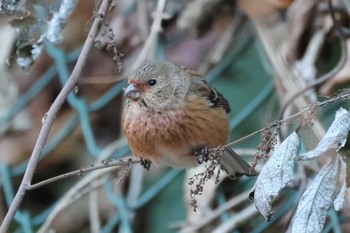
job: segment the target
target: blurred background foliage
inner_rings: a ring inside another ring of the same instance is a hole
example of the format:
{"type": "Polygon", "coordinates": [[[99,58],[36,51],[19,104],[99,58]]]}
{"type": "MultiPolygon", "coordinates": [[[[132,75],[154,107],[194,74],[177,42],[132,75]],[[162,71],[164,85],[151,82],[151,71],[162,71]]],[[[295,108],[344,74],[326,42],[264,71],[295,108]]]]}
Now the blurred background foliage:
{"type": "MultiPolygon", "coordinates": [[[[34,177],[33,183],[86,166],[98,160],[118,158],[131,154],[120,129],[120,113],[122,109],[122,89],[126,83],[125,79],[144,50],[147,56],[142,59],[165,59],[198,71],[229,100],[232,110],[230,114],[232,130],[231,139],[236,140],[262,128],[279,119],[279,112],[293,94],[309,86],[299,98],[295,98],[284,113],[285,118],[326,96],[333,96],[349,84],[350,68],[347,59],[342,59],[349,51],[340,44],[348,44],[348,39],[340,35],[331,18],[328,1],[276,0],[198,0],[185,1],[167,0],[163,13],[156,10],[159,0],[110,1],[114,7],[107,15],[74,92],[69,97],[56,119],[34,177]],[[160,16],[162,30],[154,32],[151,25],[160,16]],[[339,69],[322,82],[316,81],[335,69],[339,69]]],[[[188,178],[199,171],[187,171],[154,166],[147,172],[136,163],[122,182],[118,179],[124,171],[113,171],[100,176],[87,175],[82,178],[73,177],[28,192],[11,226],[10,232],[47,232],[52,228],[56,232],[214,232],[279,232],[287,230],[301,194],[300,180],[291,185],[276,202],[274,218],[268,222],[256,211],[253,202],[247,198],[256,178],[243,177],[234,182],[223,175],[219,185],[208,184],[198,199],[199,207],[196,213],[190,205],[188,178]],[[83,188],[77,188],[84,180],[88,181],[83,188]],[[55,209],[62,204],[63,208],[55,209]]],[[[85,40],[100,1],[20,0],[1,0],[0,5],[0,156],[1,199],[0,220],[4,216],[22,177],[46,112],[69,76],[85,40]],[[68,14],[55,31],[53,37],[48,36],[55,13],[61,11],[68,14]]],[[[233,148],[249,162],[259,153],[258,171],[269,156],[259,145],[265,135],[258,135],[234,146],[233,148]]],[[[349,211],[345,210],[342,215],[330,210],[325,232],[339,232],[348,226],[349,211]]],[[[334,117],[334,111],[341,106],[346,107],[347,103],[336,103],[326,107],[313,119],[313,125],[327,128],[334,117]]],[[[333,0],[338,26],[348,30],[350,9],[347,1],[333,0]]],[[[304,145],[312,147],[323,134],[311,127],[304,145]]],[[[297,120],[282,128],[282,135],[286,136],[300,124],[297,120]]],[[[318,171],[325,163],[320,160],[309,165],[318,171]]],[[[306,169],[305,179],[313,175],[312,169],[306,169]]],[[[272,127],[271,134],[276,135],[277,131],[272,127]]]]}

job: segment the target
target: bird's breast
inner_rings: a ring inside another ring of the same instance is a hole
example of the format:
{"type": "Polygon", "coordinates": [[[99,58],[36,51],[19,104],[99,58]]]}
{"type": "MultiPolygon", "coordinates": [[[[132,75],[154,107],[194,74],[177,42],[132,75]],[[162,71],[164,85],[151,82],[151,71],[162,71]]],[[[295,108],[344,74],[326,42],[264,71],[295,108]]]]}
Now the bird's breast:
{"type": "Polygon", "coordinates": [[[135,156],[140,156],[144,158],[152,160],[154,162],[161,161],[163,152],[161,148],[166,147],[173,144],[179,136],[180,130],[180,125],[184,117],[184,112],[178,109],[174,109],[163,112],[158,112],[148,111],[140,108],[140,106],[134,105],[131,104],[124,109],[123,118],[123,126],[124,132],[128,140],[130,146],[135,156]]]}
{"type": "Polygon", "coordinates": [[[124,110],[123,119],[123,127],[134,155],[150,159],[154,162],[164,163],[173,166],[178,166],[185,167],[188,165],[192,167],[195,161],[194,156],[190,156],[191,151],[201,146],[206,146],[213,148],[224,144],[228,141],[229,125],[228,118],[223,108],[215,108],[208,106],[207,99],[195,96],[192,98],[188,98],[184,108],[178,108],[160,112],[154,112],[141,109],[138,105],[130,105],[124,110]]]}
{"type": "Polygon", "coordinates": [[[176,131],[179,124],[183,119],[184,115],[183,111],[177,110],[171,110],[164,112],[157,112],[142,110],[139,108],[134,109],[131,105],[128,110],[124,113],[124,117],[123,124],[126,135],[133,135],[143,140],[147,140],[168,139],[171,132],[176,131]]]}

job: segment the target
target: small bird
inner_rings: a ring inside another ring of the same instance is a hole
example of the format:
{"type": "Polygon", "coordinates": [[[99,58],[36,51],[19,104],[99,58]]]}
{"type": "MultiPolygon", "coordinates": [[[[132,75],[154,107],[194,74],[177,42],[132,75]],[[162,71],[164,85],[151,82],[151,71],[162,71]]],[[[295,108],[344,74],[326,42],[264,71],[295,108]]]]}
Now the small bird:
{"type": "MultiPolygon", "coordinates": [[[[128,85],[124,91],[125,98],[122,122],[123,129],[134,156],[141,157],[145,168],[149,168],[150,163],[163,164],[173,167],[188,168],[196,166],[208,159],[208,148],[214,148],[226,144],[229,140],[229,120],[227,115],[230,111],[229,103],[218,91],[208,85],[201,75],[189,69],[164,61],[151,61],[140,68],[128,78],[128,85]]],[[[255,175],[255,170],[239,156],[229,148],[225,148],[221,160],[221,167],[233,178],[242,175],[255,175]]]]}

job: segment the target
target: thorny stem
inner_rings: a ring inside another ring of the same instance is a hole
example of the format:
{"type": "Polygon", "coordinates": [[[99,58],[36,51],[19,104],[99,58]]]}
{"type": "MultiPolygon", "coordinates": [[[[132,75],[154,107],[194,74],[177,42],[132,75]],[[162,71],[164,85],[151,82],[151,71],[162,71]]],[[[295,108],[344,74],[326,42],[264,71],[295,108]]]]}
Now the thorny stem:
{"type": "Polygon", "coordinates": [[[34,148],[31,156],[29,160],[28,165],[19,188],[0,227],[0,233],[7,233],[9,226],[17,211],[27,191],[31,184],[32,179],[36,168],[43,148],[48,136],[49,132],[58,112],[62,105],[65,101],[68,95],[75,86],[90,50],[94,44],[94,40],[98,33],[100,26],[104,19],[104,16],[108,10],[110,5],[110,0],[103,0],[101,4],[98,12],[94,20],[93,24],[82,49],[82,51],[73,70],[71,75],[46,114],[45,118],[34,148]]]}

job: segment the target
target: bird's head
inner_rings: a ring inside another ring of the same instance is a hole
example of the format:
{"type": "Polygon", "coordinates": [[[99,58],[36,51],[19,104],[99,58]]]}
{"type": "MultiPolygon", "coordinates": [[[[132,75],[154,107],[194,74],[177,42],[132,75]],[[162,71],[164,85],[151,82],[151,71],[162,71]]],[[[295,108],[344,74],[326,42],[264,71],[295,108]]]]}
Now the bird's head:
{"type": "Polygon", "coordinates": [[[128,101],[138,102],[141,106],[153,111],[157,111],[168,110],[177,107],[182,104],[190,85],[190,78],[186,72],[184,72],[180,67],[168,62],[153,61],[146,64],[139,69],[132,75],[128,78],[128,85],[125,89],[124,94],[128,101]]]}

